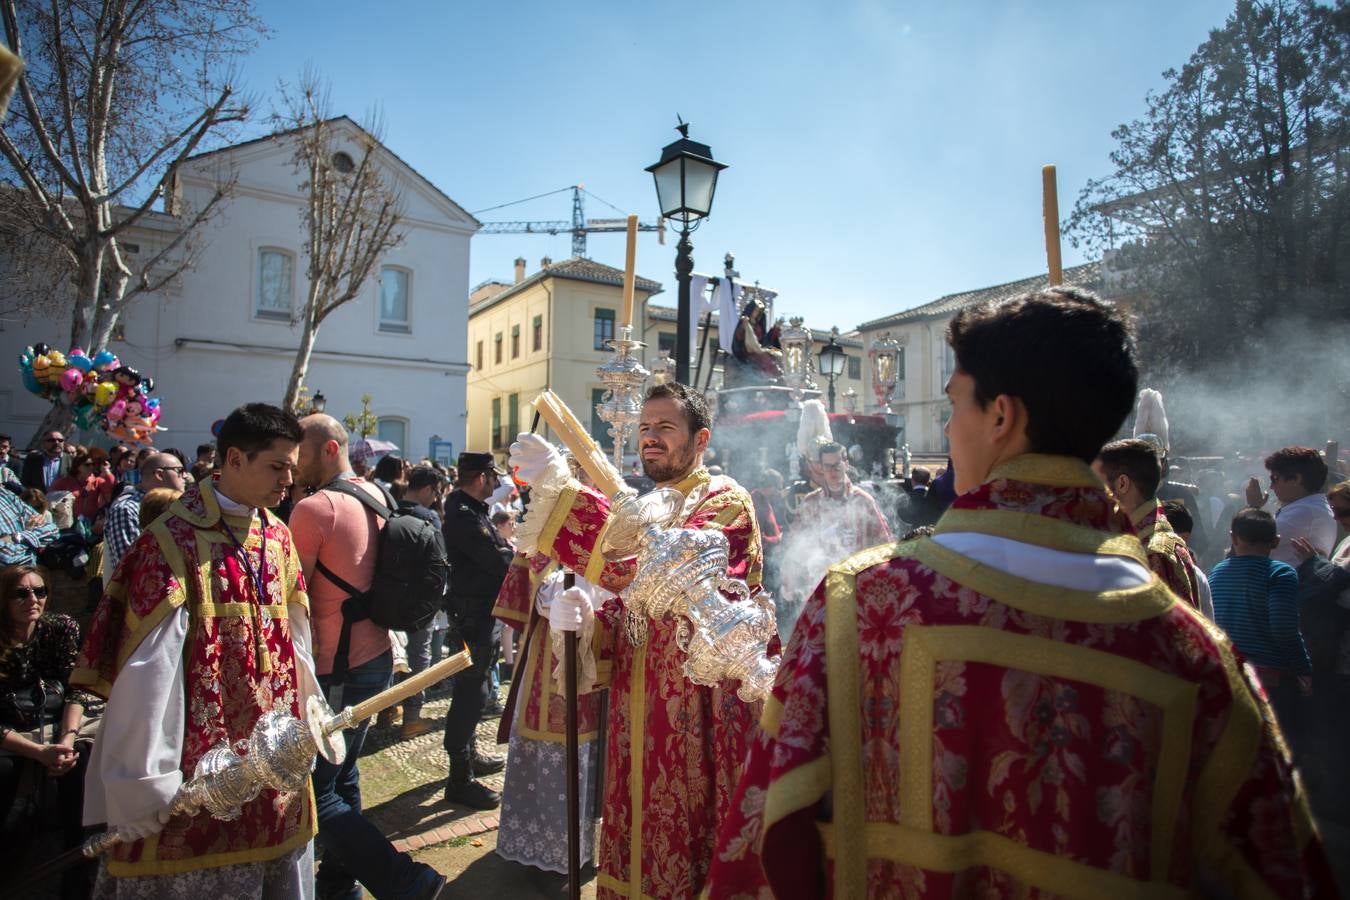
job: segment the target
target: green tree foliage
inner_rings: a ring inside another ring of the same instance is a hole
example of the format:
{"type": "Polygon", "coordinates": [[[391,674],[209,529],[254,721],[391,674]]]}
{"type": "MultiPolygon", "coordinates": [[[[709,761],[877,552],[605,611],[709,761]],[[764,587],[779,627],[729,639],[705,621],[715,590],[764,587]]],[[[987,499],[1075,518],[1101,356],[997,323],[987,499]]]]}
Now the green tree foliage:
{"type": "Polygon", "coordinates": [[[378,418],[371,410],[372,395],[364,393],[361,397],[362,409],[358,414],[345,414],[342,420],[350,435],[365,439],[376,433],[378,426],[378,418]]]}
{"type": "Polygon", "coordinates": [[[1074,244],[1104,258],[1116,288],[1139,299],[1141,342],[1149,372],[1165,378],[1227,357],[1251,335],[1266,333],[1273,323],[1295,317],[1328,324],[1350,320],[1346,291],[1350,268],[1350,194],[1347,186],[1350,94],[1350,6],[1343,0],[1326,5],[1307,0],[1239,0],[1224,25],[1214,30],[1183,67],[1165,72],[1166,90],[1149,96],[1144,116],[1116,128],[1111,174],[1086,185],[1066,229],[1074,244]]]}

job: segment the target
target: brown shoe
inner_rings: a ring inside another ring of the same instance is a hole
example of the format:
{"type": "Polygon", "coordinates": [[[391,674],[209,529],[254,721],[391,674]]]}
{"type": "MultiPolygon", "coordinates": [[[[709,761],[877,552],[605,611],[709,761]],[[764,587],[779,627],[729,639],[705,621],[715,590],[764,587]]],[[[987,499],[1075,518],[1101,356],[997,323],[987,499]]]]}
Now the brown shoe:
{"type": "Polygon", "coordinates": [[[413,720],[403,722],[400,728],[400,738],[405,740],[419,736],[430,732],[436,729],[438,724],[435,720],[419,717],[413,720]]]}
{"type": "Polygon", "coordinates": [[[376,723],[377,727],[382,728],[392,728],[398,726],[400,720],[402,715],[402,706],[394,706],[382,710],[378,715],[376,723]]]}

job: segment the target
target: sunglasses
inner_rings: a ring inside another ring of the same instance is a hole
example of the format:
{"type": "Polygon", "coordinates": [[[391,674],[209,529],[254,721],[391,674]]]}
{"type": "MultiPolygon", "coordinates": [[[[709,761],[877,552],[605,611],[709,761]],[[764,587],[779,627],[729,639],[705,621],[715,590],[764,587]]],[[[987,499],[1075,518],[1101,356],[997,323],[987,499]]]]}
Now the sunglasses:
{"type": "Polygon", "coordinates": [[[39,599],[47,599],[49,592],[47,586],[42,586],[35,588],[22,586],[15,589],[11,599],[18,600],[22,600],[30,596],[39,599]]]}
{"type": "Polygon", "coordinates": [[[44,443],[52,444],[55,443],[63,443],[65,439],[61,437],[49,437],[44,439],[44,443]]]}
{"type": "Polygon", "coordinates": [[[182,474],[185,470],[184,466],[168,466],[156,467],[156,472],[172,472],[182,474]]]}

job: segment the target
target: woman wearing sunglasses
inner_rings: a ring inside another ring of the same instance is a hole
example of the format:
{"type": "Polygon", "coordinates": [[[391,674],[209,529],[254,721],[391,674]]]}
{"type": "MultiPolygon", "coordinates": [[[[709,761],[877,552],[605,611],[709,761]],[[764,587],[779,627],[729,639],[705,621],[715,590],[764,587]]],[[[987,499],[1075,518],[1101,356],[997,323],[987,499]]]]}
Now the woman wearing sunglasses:
{"type": "MultiPolygon", "coordinates": [[[[79,626],[67,615],[46,613],[49,589],[43,570],[23,563],[0,569],[0,820],[7,816],[15,801],[22,778],[34,768],[56,781],[64,846],[74,847],[83,839],[81,820],[84,773],[93,736],[81,734],[85,701],[94,702],[98,699],[67,688],[80,644],[79,626]]],[[[88,890],[79,884],[93,873],[74,871],[63,883],[63,895],[76,897],[88,890]]]]}

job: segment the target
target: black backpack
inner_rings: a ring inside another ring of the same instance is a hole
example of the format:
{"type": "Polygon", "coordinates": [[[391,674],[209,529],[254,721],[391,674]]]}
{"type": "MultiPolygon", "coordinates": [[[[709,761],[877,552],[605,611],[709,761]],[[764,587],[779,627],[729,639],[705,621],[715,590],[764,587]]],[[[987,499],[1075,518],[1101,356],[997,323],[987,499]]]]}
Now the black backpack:
{"type": "Polygon", "coordinates": [[[342,605],[343,624],[335,656],[332,676],[334,683],[340,683],[347,673],[351,626],[356,622],[368,619],[383,628],[402,631],[416,631],[426,626],[443,606],[448,582],[449,567],[441,537],[434,524],[408,511],[398,510],[396,501],[381,485],[375,484],[384,496],[384,504],[378,501],[354,482],[338,478],[322,488],[354,497],[386,522],[378,537],[375,572],[369,589],[363,592],[341,579],[321,562],[316,562],[316,570],[351,596],[342,605]]]}

